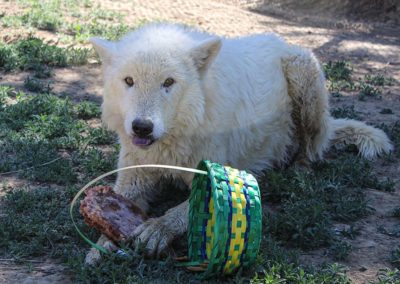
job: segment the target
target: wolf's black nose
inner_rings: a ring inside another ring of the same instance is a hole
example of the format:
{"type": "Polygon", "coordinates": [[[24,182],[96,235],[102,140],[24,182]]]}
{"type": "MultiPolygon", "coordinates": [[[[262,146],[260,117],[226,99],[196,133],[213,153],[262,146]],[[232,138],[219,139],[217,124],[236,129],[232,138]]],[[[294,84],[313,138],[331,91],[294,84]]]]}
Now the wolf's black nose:
{"type": "Polygon", "coordinates": [[[153,124],[151,120],[147,119],[134,119],[132,123],[132,129],[135,134],[140,137],[144,137],[147,136],[152,133],[154,125],[153,124]]]}

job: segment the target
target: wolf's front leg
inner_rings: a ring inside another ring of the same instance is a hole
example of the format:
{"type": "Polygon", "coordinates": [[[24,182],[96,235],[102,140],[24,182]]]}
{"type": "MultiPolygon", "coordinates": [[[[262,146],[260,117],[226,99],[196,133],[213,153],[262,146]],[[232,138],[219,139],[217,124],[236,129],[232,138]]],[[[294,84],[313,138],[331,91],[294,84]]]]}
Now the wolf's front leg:
{"type": "Polygon", "coordinates": [[[136,239],[137,243],[144,245],[147,255],[152,257],[160,255],[176,237],[180,236],[187,231],[188,224],[189,204],[188,200],[187,200],[177,206],[168,210],[164,215],[158,218],[151,218],[141,225],[134,231],[133,235],[136,239]]]}
{"type": "Polygon", "coordinates": [[[155,193],[157,184],[160,179],[160,175],[156,173],[140,169],[135,170],[131,170],[121,171],[118,176],[114,189],[115,192],[131,200],[147,214],[149,207],[148,202],[152,200],[155,193]]]}

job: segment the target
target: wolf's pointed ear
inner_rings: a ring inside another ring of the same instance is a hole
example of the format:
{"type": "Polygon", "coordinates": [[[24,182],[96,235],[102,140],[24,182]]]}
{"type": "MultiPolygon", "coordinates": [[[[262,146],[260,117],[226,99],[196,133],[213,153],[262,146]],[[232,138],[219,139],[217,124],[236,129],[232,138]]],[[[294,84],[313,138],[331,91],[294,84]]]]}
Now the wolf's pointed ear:
{"type": "Polygon", "coordinates": [[[110,62],[112,57],[115,52],[116,46],[115,48],[115,43],[113,42],[98,38],[91,38],[89,41],[93,46],[96,51],[99,55],[102,61],[105,62],[109,63],[110,62]]]}
{"type": "Polygon", "coordinates": [[[194,61],[195,65],[198,69],[199,71],[203,71],[207,69],[220,50],[222,44],[220,39],[218,38],[211,38],[203,42],[191,49],[190,54],[194,61]]]}

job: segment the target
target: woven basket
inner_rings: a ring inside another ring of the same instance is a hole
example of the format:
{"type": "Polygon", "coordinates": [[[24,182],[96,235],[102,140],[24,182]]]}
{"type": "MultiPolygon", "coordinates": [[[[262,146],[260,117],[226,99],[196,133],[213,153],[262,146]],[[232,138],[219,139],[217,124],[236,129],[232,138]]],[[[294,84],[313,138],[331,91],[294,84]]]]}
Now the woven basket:
{"type": "Polygon", "coordinates": [[[251,266],[254,262],[258,253],[261,239],[262,216],[259,187],[256,180],[253,176],[242,171],[207,161],[201,161],[198,166],[199,170],[207,171],[208,175],[196,174],[193,180],[190,201],[188,236],[189,252],[187,266],[198,269],[205,272],[199,277],[204,278],[219,274],[231,274],[241,267],[245,268],[251,266]]]}

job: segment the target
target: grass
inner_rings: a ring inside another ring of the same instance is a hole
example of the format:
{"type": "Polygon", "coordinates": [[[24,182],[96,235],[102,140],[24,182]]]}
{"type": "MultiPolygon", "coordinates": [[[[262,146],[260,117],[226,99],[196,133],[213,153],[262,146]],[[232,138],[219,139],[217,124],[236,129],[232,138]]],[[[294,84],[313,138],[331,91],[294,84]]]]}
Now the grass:
{"type": "Polygon", "coordinates": [[[359,91],[358,99],[362,101],[365,101],[367,97],[380,98],[381,96],[381,91],[377,88],[367,83],[363,82],[361,82],[358,87],[359,91]]]}
{"type": "MultiPolygon", "coordinates": [[[[369,75],[365,75],[363,80],[355,86],[359,90],[358,99],[362,101],[366,100],[369,96],[370,97],[378,99],[381,99],[382,89],[382,87],[386,86],[390,86],[393,85],[394,79],[390,77],[388,78],[387,78],[380,74],[373,76],[369,75]]],[[[392,113],[390,109],[385,109],[380,113],[385,114],[392,114],[392,113]]]]}
{"type": "Polygon", "coordinates": [[[9,96],[10,95],[13,93],[14,89],[12,87],[4,85],[5,86],[0,86],[0,110],[2,110],[6,107],[9,96]]]}
{"type": "Polygon", "coordinates": [[[394,84],[394,79],[390,77],[388,77],[388,78],[381,74],[375,75],[371,75],[367,74],[364,78],[365,82],[374,86],[383,86],[387,85],[390,86],[394,84]]]}
{"type": "Polygon", "coordinates": [[[83,119],[87,119],[96,118],[100,117],[101,111],[100,113],[100,109],[97,104],[94,103],[89,101],[84,101],[74,106],[73,109],[74,113],[76,114],[78,118],[83,119]]]}
{"type": "Polygon", "coordinates": [[[32,26],[37,28],[46,30],[53,31],[57,28],[61,27],[60,23],[65,21],[65,16],[71,16],[73,17],[79,14],[80,9],[86,7],[89,0],[82,1],[72,0],[18,0],[16,4],[24,11],[19,15],[8,16],[26,20],[22,24],[26,26],[32,26]]]}
{"type": "Polygon", "coordinates": [[[51,73],[48,70],[48,68],[55,67],[65,67],[69,65],[82,65],[87,63],[88,58],[91,54],[91,50],[86,48],[63,48],[47,44],[38,38],[30,37],[10,44],[0,43],[0,69],[6,72],[19,70],[26,71],[35,71],[35,76],[40,78],[49,77],[51,73]]]}
{"type": "Polygon", "coordinates": [[[31,26],[36,28],[40,30],[56,31],[62,26],[63,20],[59,15],[55,9],[45,5],[40,5],[39,1],[31,10],[21,16],[20,17],[23,26],[31,26]]]}
{"type": "Polygon", "coordinates": [[[393,114],[393,113],[392,109],[388,108],[383,108],[380,112],[380,114],[393,114]]]}
{"type": "Polygon", "coordinates": [[[124,19],[124,15],[118,12],[107,10],[109,9],[104,9],[97,7],[98,8],[91,9],[88,15],[89,18],[91,19],[95,19],[111,21],[116,22],[122,22],[124,19]]]}
{"type": "Polygon", "coordinates": [[[378,282],[375,283],[380,284],[396,284],[400,282],[400,270],[396,269],[390,270],[392,269],[381,269],[378,273],[378,282]]]}
{"type": "MultiPolygon", "coordinates": [[[[76,191],[73,187],[69,187],[59,190],[49,187],[40,187],[38,188],[24,188],[8,189],[6,194],[2,201],[4,205],[3,209],[5,214],[14,214],[8,217],[1,217],[2,225],[0,229],[0,251],[3,256],[19,259],[45,255],[62,258],[75,252],[83,242],[76,234],[69,220],[68,204],[76,191]]],[[[86,231],[92,236],[89,231],[86,231]]]]}
{"type": "Polygon", "coordinates": [[[24,86],[27,90],[31,92],[42,93],[50,93],[52,89],[49,82],[47,84],[40,80],[36,78],[31,78],[29,75],[24,81],[24,86]]]}
{"type": "Polygon", "coordinates": [[[346,260],[352,249],[352,246],[348,243],[344,241],[337,241],[332,244],[330,248],[330,252],[333,257],[335,260],[339,260],[341,261],[346,260]]]}
{"type": "MultiPolygon", "coordinates": [[[[0,229],[0,251],[3,256],[16,258],[22,262],[25,258],[45,255],[60,258],[74,271],[74,282],[107,283],[129,283],[155,281],[162,275],[164,282],[187,283],[193,280],[193,275],[179,268],[175,268],[170,258],[163,262],[146,260],[132,250],[126,249],[129,254],[128,258],[114,255],[104,256],[104,260],[97,267],[83,267],[82,263],[87,247],[74,230],[68,215],[68,203],[77,191],[77,187],[69,187],[57,190],[39,187],[34,189],[20,188],[9,190],[3,200],[5,214],[0,216],[3,225],[0,229]],[[12,218],[15,214],[17,214],[17,218],[12,218]]],[[[287,251],[271,238],[265,238],[262,245],[262,252],[257,263],[257,271],[252,270],[250,274],[244,274],[237,276],[237,281],[253,279],[254,282],[276,281],[280,279],[286,279],[287,283],[297,283],[302,280],[308,283],[348,283],[343,267],[332,265],[326,265],[320,268],[299,266],[296,253],[287,251]]],[[[98,237],[97,233],[88,229],[78,217],[80,226],[91,239],[98,237]]],[[[212,280],[211,283],[218,283],[225,278],[212,280]]],[[[224,279],[229,282],[229,277],[224,279]]]]}
{"type": "Polygon", "coordinates": [[[399,207],[395,209],[394,208],[392,216],[400,219],[400,207],[399,207]]]}
{"type": "Polygon", "coordinates": [[[350,283],[350,281],[345,274],[346,269],[342,266],[337,264],[326,264],[319,267],[307,267],[301,266],[296,258],[296,254],[288,251],[271,239],[267,239],[261,244],[263,245],[259,260],[260,267],[252,279],[252,283],[332,283],[350,283]]]}
{"type": "Polygon", "coordinates": [[[9,87],[1,87],[0,94],[14,103],[3,105],[3,110],[0,114],[0,123],[1,127],[0,134],[1,141],[0,158],[0,172],[16,171],[30,168],[19,173],[21,177],[36,181],[47,182],[53,182],[61,184],[71,184],[77,181],[77,172],[81,172],[88,177],[114,168],[116,149],[112,150],[110,154],[105,154],[93,147],[103,144],[110,144],[114,142],[114,138],[110,132],[101,127],[91,128],[84,119],[98,118],[100,113],[99,107],[92,103],[85,102],[74,104],[67,99],[61,99],[49,93],[41,93],[34,96],[18,92],[9,87]],[[50,166],[42,167],[35,167],[55,159],[59,159],[50,166]],[[65,151],[69,151],[67,156],[65,151]]]}
{"type": "MultiPolygon", "coordinates": [[[[83,183],[115,167],[115,155],[118,150],[116,146],[107,151],[103,151],[104,145],[113,144],[113,135],[102,128],[91,128],[88,121],[99,118],[100,111],[98,106],[90,102],[75,103],[49,93],[27,94],[17,91],[10,87],[2,86],[0,90],[1,105],[0,120],[1,127],[0,172],[23,169],[17,174],[24,179],[45,183],[34,188],[7,188],[5,197],[1,198],[4,214],[0,215],[0,221],[3,225],[0,230],[0,252],[5,257],[16,257],[22,261],[27,258],[45,255],[62,259],[74,273],[76,282],[129,283],[139,281],[154,281],[162,275],[165,281],[187,283],[194,275],[173,266],[173,261],[160,262],[145,260],[132,251],[130,257],[124,258],[113,255],[107,256],[100,266],[88,268],[81,265],[88,248],[74,230],[68,216],[68,203],[83,183]],[[37,166],[56,158],[55,162],[44,167],[37,166]],[[46,186],[54,183],[59,184],[57,188],[46,186]]],[[[356,158],[349,152],[343,157],[315,165],[311,171],[292,168],[285,171],[267,171],[265,179],[261,180],[263,190],[264,204],[280,207],[276,212],[266,213],[264,220],[265,233],[259,258],[253,269],[234,278],[238,281],[270,282],[283,280],[289,283],[298,283],[302,281],[308,283],[348,283],[343,267],[332,264],[319,267],[304,265],[298,260],[297,248],[308,249],[328,247],[335,258],[344,259],[351,248],[335,236],[331,228],[332,221],[351,222],[369,214],[367,202],[361,188],[366,186],[379,189],[385,189],[384,185],[373,176],[368,162],[356,158]]],[[[78,217],[81,226],[93,240],[98,234],[86,228],[78,217]]]]}
{"type": "Polygon", "coordinates": [[[352,225],[348,228],[350,229],[345,229],[341,231],[340,232],[341,235],[349,239],[355,239],[359,234],[360,236],[360,228],[355,227],[352,225]]]}
{"type": "Polygon", "coordinates": [[[383,226],[379,226],[377,231],[383,234],[387,235],[391,237],[400,238],[400,224],[393,226],[392,228],[388,229],[387,228],[383,226]]]}
{"type": "Polygon", "coordinates": [[[329,81],[351,81],[352,68],[350,66],[348,62],[342,61],[338,61],[332,62],[334,61],[329,61],[329,62],[323,65],[323,67],[326,77],[329,81]]]}
{"type": "MultiPolygon", "coordinates": [[[[22,178],[43,183],[35,188],[25,187],[5,188],[6,195],[0,199],[2,206],[0,237],[0,252],[3,257],[12,257],[20,260],[40,256],[48,256],[61,259],[73,272],[75,282],[129,283],[158,281],[161,276],[165,282],[190,282],[194,275],[174,266],[171,258],[163,262],[147,260],[128,248],[130,256],[126,257],[110,255],[97,267],[83,267],[82,263],[88,247],[74,230],[68,215],[68,204],[79,188],[89,180],[115,167],[115,157],[118,150],[113,135],[102,127],[90,127],[90,121],[100,117],[99,106],[91,102],[74,103],[67,99],[58,97],[50,93],[40,93],[30,95],[7,86],[0,86],[0,142],[0,172],[22,170],[18,175],[22,178]],[[54,159],[58,159],[45,167],[39,166],[54,159]],[[59,184],[56,188],[48,184],[59,184]]],[[[254,267],[248,271],[240,273],[233,278],[218,278],[211,281],[216,283],[222,281],[250,281],[260,283],[349,283],[344,267],[336,264],[327,264],[320,266],[310,266],[299,261],[298,249],[309,250],[325,247],[336,261],[346,259],[352,248],[343,238],[355,238],[358,229],[350,229],[339,236],[331,229],[334,222],[353,222],[369,214],[370,209],[362,189],[366,187],[389,191],[393,190],[393,183],[376,179],[369,162],[356,157],[345,149],[345,152],[334,152],[331,160],[314,164],[310,170],[294,168],[267,171],[264,178],[260,179],[264,205],[275,210],[264,212],[264,234],[260,254],[254,267]]],[[[85,226],[77,214],[80,226],[93,241],[99,235],[85,226]]],[[[184,255],[186,250],[181,248],[178,253],[184,255]]],[[[389,274],[382,277],[393,278],[389,274]]]]}
{"type": "MultiPolygon", "coordinates": [[[[78,1],[64,0],[48,0],[44,1],[32,0],[25,3],[25,12],[21,15],[16,15],[4,16],[0,19],[2,27],[25,27],[31,29],[45,30],[51,32],[57,32],[62,38],[64,42],[71,43],[86,43],[89,38],[95,36],[102,37],[110,40],[114,40],[119,38],[132,28],[123,23],[124,16],[120,13],[96,7],[89,1],[85,3],[79,3],[78,1]]],[[[139,21],[138,25],[142,24],[139,21]]]]}
{"type": "Polygon", "coordinates": [[[359,119],[359,115],[357,111],[354,109],[354,105],[350,105],[352,106],[346,106],[334,108],[331,109],[331,115],[335,118],[344,118],[355,119],[359,119]]]}
{"type": "Polygon", "coordinates": [[[390,261],[396,268],[400,269],[400,246],[398,246],[398,247],[394,249],[391,253],[390,261]]]}
{"type": "Polygon", "coordinates": [[[351,78],[352,73],[352,69],[348,62],[344,61],[330,61],[327,63],[323,64],[323,68],[327,81],[328,85],[328,89],[332,92],[332,97],[341,97],[340,91],[354,88],[354,84],[351,78]]]}
{"type": "Polygon", "coordinates": [[[72,40],[81,43],[87,42],[88,39],[94,36],[96,36],[110,40],[117,40],[125,34],[131,29],[129,26],[122,24],[117,25],[98,22],[95,20],[91,21],[93,22],[87,23],[72,24],[67,28],[66,33],[72,36],[72,40]]]}
{"type": "Polygon", "coordinates": [[[389,77],[388,79],[381,74],[371,76],[373,75],[366,75],[364,79],[360,79],[360,82],[354,82],[352,79],[352,68],[348,62],[344,61],[330,61],[327,63],[323,64],[323,67],[327,82],[328,89],[331,91],[332,97],[338,98],[342,97],[341,91],[358,91],[358,98],[360,101],[364,101],[370,98],[380,99],[382,92],[381,88],[386,85],[393,85],[394,79],[389,77]]]}
{"type": "Polygon", "coordinates": [[[330,161],[322,162],[314,165],[311,171],[298,171],[294,169],[282,171],[268,171],[264,182],[268,184],[267,191],[262,193],[265,201],[276,202],[280,204],[278,213],[268,213],[265,217],[266,222],[265,226],[267,231],[284,243],[303,249],[313,249],[333,244],[336,237],[330,228],[333,221],[347,222],[356,220],[367,215],[370,211],[362,189],[366,187],[389,191],[393,190],[393,183],[385,181],[379,181],[372,173],[370,164],[366,161],[355,158],[350,153],[343,157],[330,161]]]}
{"type": "Polygon", "coordinates": [[[72,14],[77,11],[78,1],[68,0],[46,0],[44,1],[33,0],[29,1],[19,1],[25,12],[20,15],[11,15],[3,17],[1,20],[3,27],[18,27],[22,26],[30,28],[35,28],[40,30],[44,30],[52,32],[57,31],[62,28],[64,21],[65,23],[64,15],[72,14]]]}

